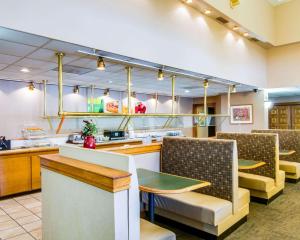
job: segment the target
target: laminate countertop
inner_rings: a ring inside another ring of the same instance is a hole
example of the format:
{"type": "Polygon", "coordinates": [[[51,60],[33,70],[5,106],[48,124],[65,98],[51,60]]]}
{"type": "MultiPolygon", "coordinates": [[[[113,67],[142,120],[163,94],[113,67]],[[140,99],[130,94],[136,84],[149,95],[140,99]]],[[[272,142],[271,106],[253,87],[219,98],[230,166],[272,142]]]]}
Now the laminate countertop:
{"type": "MultiPolygon", "coordinates": [[[[0,157],[3,156],[13,155],[20,154],[26,154],[42,152],[48,152],[57,151],[59,150],[59,146],[47,146],[45,147],[37,147],[23,148],[8,150],[0,151],[0,157]]],[[[127,140],[122,140],[110,141],[96,144],[96,149],[111,148],[115,147],[119,147],[127,144],[132,145],[137,145],[142,144],[142,140],[138,139],[125,139],[127,140]]],[[[83,145],[81,144],[77,144],[77,146],[83,145]]]]}

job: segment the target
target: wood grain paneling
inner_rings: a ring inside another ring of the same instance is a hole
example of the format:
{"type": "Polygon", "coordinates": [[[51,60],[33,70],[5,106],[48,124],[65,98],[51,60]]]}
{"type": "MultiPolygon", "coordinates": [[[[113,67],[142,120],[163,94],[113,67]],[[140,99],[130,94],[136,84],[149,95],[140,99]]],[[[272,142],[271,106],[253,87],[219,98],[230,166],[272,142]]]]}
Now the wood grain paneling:
{"type": "Polygon", "coordinates": [[[32,178],[32,190],[42,189],[41,188],[41,174],[40,157],[38,156],[32,156],[31,158],[32,172],[31,170],[32,178]]]}
{"type": "Polygon", "coordinates": [[[42,167],[58,173],[75,179],[86,183],[110,192],[116,192],[128,189],[130,185],[130,178],[131,174],[127,172],[105,167],[99,165],[81,161],[61,156],[57,154],[50,155],[45,155],[41,156],[41,165],[42,167]]]}
{"type": "Polygon", "coordinates": [[[31,190],[31,158],[27,156],[23,156],[19,157],[2,157],[0,160],[0,195],[1,197],[17,193],[29,191],[31,190]]]}
{"type": "Polygon", "coordinates": [[[160,152],[162,143],[151,143],[153,144],[146,145],[140,144],[142,145],[130,146],[122,146],[124,147],[110,148],[104,150],[106,151],[115,152],[124,154],[133,155],[148,154],[146,153],[160,152]]]}

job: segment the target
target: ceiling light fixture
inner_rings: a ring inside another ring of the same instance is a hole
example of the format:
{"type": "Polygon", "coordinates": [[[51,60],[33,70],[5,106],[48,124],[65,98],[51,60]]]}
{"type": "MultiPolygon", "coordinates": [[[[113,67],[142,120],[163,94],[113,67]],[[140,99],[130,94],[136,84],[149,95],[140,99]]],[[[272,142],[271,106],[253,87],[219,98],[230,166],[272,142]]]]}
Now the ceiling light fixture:
{"type": "Polygon", "coordinates": [[[75,87],[74,85],[73,92],[75,94],[79,94],[79,86],[77,84],[75,87]]]}
{"type": "Polygon", "coordinates": [[[29,73],[31,71],[27,68],[22,68],[20,71],[24,73],[29,73]]]}
{"type": "Polygon", "coordinates": [[[186,89],[185,92],[185,93],[189,93],[191,91],[186,89]]]}
{"type": "Polygon", "coordinates": [[[244,37],[248,37],[249,35],[248,31],[247,33],[246,31],[243,35],[244,37]]]}
{"type": "Polygon", "coordinates": [[[97,60],[97,69],[101,71],[104,71],[105,69],[105,63],[103,57],[98,57],[97,60]]]}
{"type": "Polygon", "coordinates": [[[163,69],[159,69],[158,74],[158,78],[156,78],[160,81],[164,80],[164,74],[162,70],[163,69]]]}
{"type": "Polygon", "coordinates": [[[28,86],[28,88],[31,92],[32,91],[35,89],[35,86],[33,82],[30,82],[28,86]]]}
{"type": "Polygon", "coordinates": [[[211,10],[206,9],[206,10],[203,12],[207,15],[211,14],[211,10]]]}
{"type": "Polygon", "coordinates": [[[110,88],[109,90],[108,88],[104,90],[104,96],[109,96],[110,94],[110,88]]]}
{"type": "Polygon", "coordinates": [[[190,4],[193,3],[193,0],[186,0],[186,3],[190,4]]]}
{"type": "Polygon", "coordinates": [[[231,87],[231,91],[232,93],[236,93],[237,89],[236,91],[236,85],[232,85],[231,87]]]}

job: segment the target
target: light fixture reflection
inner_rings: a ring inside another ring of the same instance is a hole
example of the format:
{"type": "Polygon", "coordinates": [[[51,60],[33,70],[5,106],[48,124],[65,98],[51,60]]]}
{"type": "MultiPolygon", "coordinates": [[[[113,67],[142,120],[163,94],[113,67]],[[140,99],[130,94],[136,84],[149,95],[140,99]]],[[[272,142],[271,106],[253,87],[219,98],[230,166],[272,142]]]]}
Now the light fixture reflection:
{"type": "Polygon", "coordinates": [[[98,57],[97,60],[97,69],[101,71],[104,71],[105,69],[105,63],[103,58],[102,57],[98,57]]]}
{"type": "Polygon", "coordinates": [[[193,3],[193,0],[186,0],[186,3],[190,4],[193,3]]]}
{"type": "Polygon", "coordinates": [[[244,37],[248,37],[249,35],[248,31],[247,33],[246,31],[243,35],[244,37]]]}
{"type": "Polygon", "coordinates": [[[31,71],[27,68],[22,68],[20,71],[24,73],[29,73],[31,71]]]}
{"type": "Polygon", "coordinates": [[[206,10],[203,12],[207,15],[211,14],[211,10],[206,9],[206,10]]]}
{"type": "Polygon", "coordinates": [[[239,27],[238,26],[234,26],[232,29],[235,31],[239,30],[239,27]]]}
{"type": "Polygon", "coordinates": [[[163,69],[159,69],[158,74],[158,78],[156,78],[160,81],[164,80],[164,74],[162,70],[163,69]]]}

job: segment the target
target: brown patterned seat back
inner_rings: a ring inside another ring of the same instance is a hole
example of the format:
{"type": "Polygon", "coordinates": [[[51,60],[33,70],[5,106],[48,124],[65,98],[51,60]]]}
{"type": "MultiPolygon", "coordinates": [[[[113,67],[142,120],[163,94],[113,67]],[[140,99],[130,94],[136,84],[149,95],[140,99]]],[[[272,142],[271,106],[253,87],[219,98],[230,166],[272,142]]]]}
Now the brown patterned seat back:
{"type": "Polygon", "coordinates": [[[265,165],[254,169],[248,170],[239,170],[241,171],[259,175],[269,177],[275,179],[278,174],[279,168],[279,157],[278,138],[278,134],[271,134],[249,133],[217,133],[217,139],[231,139],[237,141],[238,157],[240,159],[253,160],[258,161],[262,161],[266,163],[265,165]]]}
{"type": "Polygon", "coordinates": [[[294,154],[287,156],[280,156],[280,160],[283,160],[295,162],[300,162],[300,130],[277,130],[273,129],[271,130],[254,130],[251,132],[256,133],[271,133],[278,134],[279,138],[279,148],[283,150],[294,150],[295,152],[294,154]]]}
{"type": "Polygon", "coordinates": [[[211,186],[196,190],[198,192],[213,196],[234,202],[238,187],[238,177],[237,158],[236,145],[235,141],[226,141],[210,139],[182,138],[178,137],[167,137],[163,139],[161,168],[162,172],[211,182],[211,186]]]}

